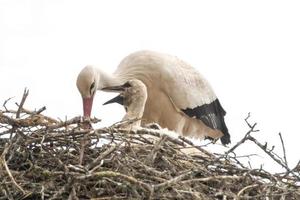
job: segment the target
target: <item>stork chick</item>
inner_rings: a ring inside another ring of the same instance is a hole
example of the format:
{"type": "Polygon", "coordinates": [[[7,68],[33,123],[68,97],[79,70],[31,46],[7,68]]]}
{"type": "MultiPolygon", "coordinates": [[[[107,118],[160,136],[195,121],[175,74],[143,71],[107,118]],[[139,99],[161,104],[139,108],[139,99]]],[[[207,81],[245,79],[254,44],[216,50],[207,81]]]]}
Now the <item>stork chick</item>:
{"type": "Polygon", "coordinates": [[[124,84],[119,86],[115,86],[107,87],[103,88],[103,90],[108,91],[113,91],[118,92],[121,94],[120,95],[109,101],[103,104],[105,105],[110,103],[117,102],[123,105],[126,111],[126,113],[122,120],[124,121],[133,120],[137,120],[132,123],[130,127],[137,127],[141,125],[141,119],[143,115],[144,110],[147,98],[147,89],[145,85],[140,81],[136,79],[133,79],[128,81],[124,84]]]}

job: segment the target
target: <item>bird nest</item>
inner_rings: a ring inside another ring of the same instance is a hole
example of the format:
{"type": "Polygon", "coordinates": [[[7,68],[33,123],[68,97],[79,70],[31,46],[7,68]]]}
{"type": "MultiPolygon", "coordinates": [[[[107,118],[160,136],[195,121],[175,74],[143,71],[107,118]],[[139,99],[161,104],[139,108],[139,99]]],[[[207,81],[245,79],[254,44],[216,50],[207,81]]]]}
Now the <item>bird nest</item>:
{"type": "Polygon", "coordinates": [[[53,119],[42,114],[45,108],[33,111],[22,108],[29,91],[25,92],[22,100],[15,111],[6,108],[6,100],[0,114],[0,199],[206,199],[300,199],[299,178],[299,168],[289,169],[286,162],[250,135],[255,131],[255,125],[249,125],[250,130],[240,142],[223,154],[210,153],[199,146],[194,145],[191,141],[183,137],[175,138],[161,133],[162,131],[143,127],[133,132],[118,128],[118,124],[106,128],[96,129],[84,129],[87,123],[100,123],[98,119],[85,119],[78,117],[63,121],[53,119]],[[234,156],[234,151],[246,140],[253,141],[258,147],[263,149],[279,164],[286,169],[285,173],[272,174],[262,169],[250,169],[246,167],[234,156]],[[193,149],[193,154],[187,153],[185,149],[193,149]]]}

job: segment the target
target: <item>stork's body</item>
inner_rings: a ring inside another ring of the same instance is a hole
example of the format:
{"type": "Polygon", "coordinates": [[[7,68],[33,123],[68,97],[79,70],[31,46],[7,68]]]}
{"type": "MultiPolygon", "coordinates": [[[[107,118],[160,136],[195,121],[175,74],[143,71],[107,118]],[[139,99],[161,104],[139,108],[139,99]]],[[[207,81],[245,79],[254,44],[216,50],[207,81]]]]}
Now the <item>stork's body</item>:
{"type": "Polygon", "coordinates": [[[188,64],[173,56],[150,51],[139,51],[128,56],[122,61],[116,71],[111,76],[100,70],[90,66],[85,67],[80,73],[77,80],[77,86],[82,95],[84,103],[84,115],[90,115],[91,103],[96,89],[102,90],[105,87],[120,85],[131,79],[139,79],[146,85],[148,95],[143,116],[143,123],[158,123],[161,127],[173,130],[183,135],[199,138],[206,136],[217,138],[223,135],[221,139],[223,144],[229,144],[230,138],[224,119],[225,113],[217,98],[208,82],[203,78],[201,74],[188,64]],[[91,86],[94,82],[94,87],[91,86]]]}

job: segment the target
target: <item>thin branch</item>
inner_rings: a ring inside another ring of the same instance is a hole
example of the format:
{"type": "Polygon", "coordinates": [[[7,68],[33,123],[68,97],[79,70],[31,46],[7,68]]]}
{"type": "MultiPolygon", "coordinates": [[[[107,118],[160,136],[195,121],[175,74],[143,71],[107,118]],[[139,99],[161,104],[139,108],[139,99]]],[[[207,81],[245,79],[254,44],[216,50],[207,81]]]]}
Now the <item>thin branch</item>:
{"type": "Polygon", "coordinates": [[[85,167],[87,167],[87,169],[92,169],[91,172],[95,171],[99,166],[95,166],[97,165],[105,158],[113,152],[121,145],[124,143],[122,142],[116,145],[113,145],[108,149],[104,152],[102,153],[95,159],[89,164],[85,167]]]}
{"type": "Polygon", "coordinates": [[[260,186],[257,184],[252,184],[254,185],[249,185],[241,189],[237,194],[238,197],[240,197],[242,193],[244,193],[246,190],[254,188],[260,186]]]}
{"type": "Polygon", "coordinates": [[[5,159],[5,155],[6,155],[9,148],[9,146],[10,145],[6,144],[3,152],[1,156],[0,157],[0,163],[1,165],[1,162],[4,167],[8,175],[13,183],[23,194],[24,195],[26,194],[25,190],[16,182],[13,176],[10,171],[9,167],[8,167],[5,159]]]}
{"type": "Polygon", "coordinates": [[[291,172],[299,181],[300,179],[300,177],[293,172],[285,163],[281,162],[281,160],[277,159],[272,152],[272,150],[268,151],[266,147],[266,145],[263,145],[254,138],[251,136],[249,136],[248,139],[249,140],[253,142],[258,146],[267,154],[276,162],[284,168],[289,172],[291,172]]]}
{"type": "Polygon", "coordinates": [[[11,98],[6,99],[3,104],[4,109],[5,107],[6,112],[8,112],[8,110],[6,106],[6,104],[14,97],[9,97],[11,98]]]}
{"type": "Polygon", "coordinates": [[[193,171],[189,171],[185,173],[175,177],[162,183],[155,185],[154,184],[154,189],[157,190],[162,188],[169,187],[189,177],[193,174],[195,173],[193,171]]]}
{"type": "Polygon", "coordinates": [[[284,159],[285,165],[288,166],[288,164],[287,160],[285,147],[281,133],[279,131],[279,134],[282,146],[284,159]]]}
{"type": "Polygon", "coordinates": [[[238,142],[231,148],[225,153],[225,157],[226,156],[230,153],[234,151],[234,150],[246,141],[248,140],[251,133],[259,131],[260,130],[255,129],[255,128],[257,124],[258,123],[254,123],[252,126],[248,121],[248,120],[250,117],[250,113],[248,113],[247,118],[246,116],[245,121],[250,129],[240,141],[238,142]]]}
{"type": "Polygon", "coordinates": [[[18,109],[16,115],[17,120],[19,117],[20,119],[20,113],[22,109],[27,97],[29,94],[29,89],[28,91],[26,87],[24,90],[24,91],[20,104],[18,105],[18,109]]]}
{"type": "Polygon", "coordinates": [[[234,176],[236,175],[230,176],[225,175],[223,176],[213,176],[202,178],[196,178],[183,181],[182,182],[182,183],[199,182],[207,182],[212,181],[229,180],[240,180],[245,179],[245,176],[234,176]]]}

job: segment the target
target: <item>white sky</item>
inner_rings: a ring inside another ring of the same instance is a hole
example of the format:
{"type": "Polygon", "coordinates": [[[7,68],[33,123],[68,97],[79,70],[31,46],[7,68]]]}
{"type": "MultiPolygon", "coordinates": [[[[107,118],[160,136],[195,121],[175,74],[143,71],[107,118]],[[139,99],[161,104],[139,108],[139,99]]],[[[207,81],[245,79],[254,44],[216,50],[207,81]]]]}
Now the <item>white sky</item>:
{"type": "MultiPolygon", "coordinates": [[[[255,135],[263,141],[276,145],[276,150],[281,153],[278,132],[282,132],[285,141],[291,168],[300,159],[298,147],[300,135],[298,127],[299,123],[300,103],[298,69],[300,62],[300,1],[265,1],[261,0],[241,1],[159,0],[146,1],[142,0],[79,1],[71,0],[0,0],[0,103],[10,97],[16,97],[12,103],[20,100],[24,87],[30,88],[30,95],[26,104],[26,108],[39,108],[46,105],[48,110],[44,113],[54,117],[72,117],[82,114],[81,99],[75,83],[78,72],[87,64],[95,64],[108,71],[113,72],[122,58],[134,51],[148,49],[176,55],[194,66],[210,81],[227,113],[226,121],[232,136],[233,144],[243,136],[248,129],[243,120],[248,112],[252,112],[252,121],[258,122],[258,128],[262,131],[255,135]]],[[[98,92],[94,105],[93,114],[103,120],[103,125],[108,125],[120,120],[124,111],[117,105],[102,107],[102,103],[114,95],[98,92]]],[[[249,148],[241,149],[240,153],[253,153],[251,144],[249,148]]],[[[272,167],[273,162],[267,166],[272,167]]]]}

